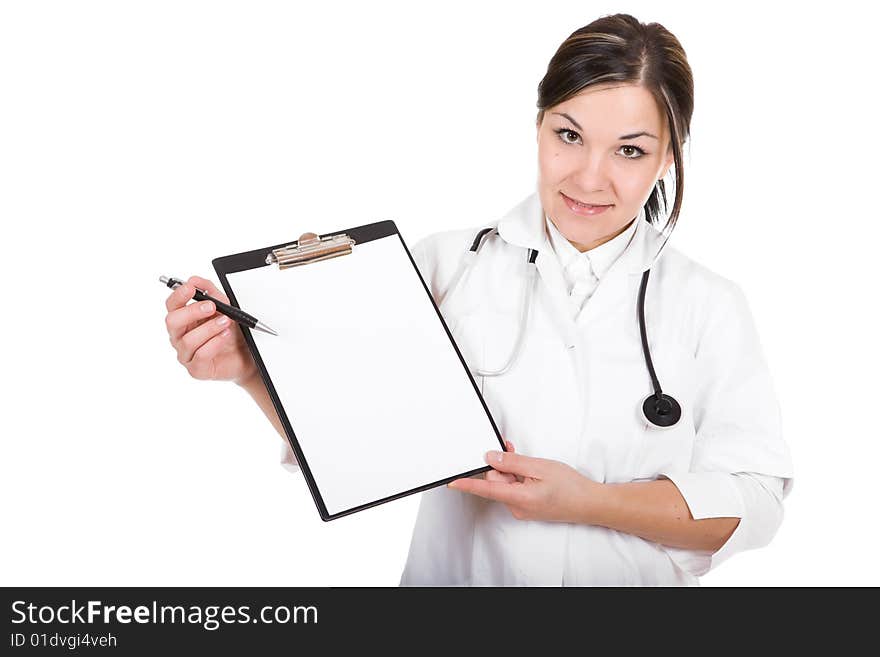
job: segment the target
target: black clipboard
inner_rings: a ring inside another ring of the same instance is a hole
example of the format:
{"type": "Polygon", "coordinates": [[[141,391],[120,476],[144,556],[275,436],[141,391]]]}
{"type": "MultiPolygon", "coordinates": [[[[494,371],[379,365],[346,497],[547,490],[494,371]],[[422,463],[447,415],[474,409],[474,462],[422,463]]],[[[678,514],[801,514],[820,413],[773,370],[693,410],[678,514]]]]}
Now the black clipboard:
{"type": "MultiPolygon", "coordinates": [[[[463,410],[460,414],[463,422],[467,417],[469,423],[474,425],[473,466],[462,471],[444,472],[440,475],[441,470],[433,471],[429,468],[442,468],[442,465],[412,464],[416,470],[425,469],[425,473],[434,472],[429,481],[414,480],[403,490],[388,489],[382,493],[372,493],[378,498],[370,500],[370,494],[359,503],[344,501],[360,499],[353,491],[328,491],[328,487],[340,486],[335,477],[341,476],[328,470],[328,442],[316,442],[312,436],[324,435],[326,441],[325,427],[311,417],[307,423],[303,420],[312,411],[306,412],[305,407],[300,407],[300,417],[286,409],[283,401],[285,386],[294,388],[311,373],[322,378],[314,397],[323,400],[319,395],[326,395],[328,400],[336,393],[328,383],[327,375],[312,363],[311,369],[304,366],[295,376],[284,370],[291,368],[289,356],[280,358],[277,354],[282,353],[281,343],[270,343],[265,341],[279,338],[252,331],[242,324],[238,324],[262,377],[290,444],[306,480],[313,499],[322,520],[329,521],[397,499],[442,485],[455,479],[474,475],[490,470],[491,466],[477,464],[483,463],[482,456],[486,449],[504,449],[503,439],[458,346],[455,341],[415,262],[394,221],[387,220],[320,235],[306,233],[297,240],[226,256],[215,258],[212,263],[222,286],[232,305],[251,313],[275,328],[283,338],[284,320],[297,321],[314,333],[317,327],[321,328],[322,314],[313,312],[308,316],[305,307],[295,303],[288,305],[283,313],[275,314],[266,308],[266,302],[258,308],[243,298],[244,307],[239,304],[235,289],[238,278],[249,282],[245,285],[252,300],[258,296],[257,289],[263,290],[268,283],[274,286],[292,286],[301,285],[300,289],[313,290],[313,285],[303,288],[305,278],[291,278],[296,276],[304,277],[308,268],[323,268],[320,275],[330,276],[334,266],[341,268],[344,262],[349,272],[361,266],[360,262],[378,263],[379,253],[387,254],[382,258],[383,267],[393,259],[397,263],[394,278],[395,284],[410,284],[405,281],[418,281],[423,296],[414,291],[414,287],[406,287],[408,298],[412,301],[415,297],[424,296],[410,306],[412,316],[420,317],[421,335],[430,336],[436,371],[442,370],[447,382],[452,382],[443,390],[456,389],[454,398],[463,410]],[[272,357],[284,365],[265,362],[260,345],[266,353],[275,352],[272,357]],[[461,372],[453,372],[455,365],[450,365],[443,353],[446,348],[449,359],[457,360],[461,372]],[[432,331],[442,329],[449,343],[441,347],[437,341],[446,342],[432,331]],[[459,391],[458,386],[467,386],[469,381],[469,393],[459,391]],[[279,381],[282,390],[277,389],[273,374],[279,381]],[[405,266],[402,254],[406,256],[409,266],[405,266]],[[363,261],[358,260],[359,251],[363,253],[363,261]],[[317,465],[313,466],[310,461],[313,456],[317,465]],[[466,401],[472,392],[472,402],[466,401]],[[434,322],[435,329],[428,328],[434,322]],[[298,431],[307,432],[298,436],[298,431]],[[285,372],[283,377],[278,372],[285,372]]],[[[416,381],[408,382],[406,391],[379,375],[375,378],[378,388],[369,392],[380,403],[389,404],[396,387],[397,394],[411,394],[412,388],[427,380],[434,372],[422,372],[414,376],[416,381]]],[[[444,463],[448,457],[449,465],[470,462],[470,443],[461,445],[455,444],[456,453],[447,455],[444,451],[435,452],[444,463]],[[459,457],[458,450],[466,452],[465,456],[459,457]]],[[[374,441],[368,445],[386,447],[393,458],[401,453],[397,448],[401,443],[392,441],[389,445],[384,445],[381,440],[390,440],[387,433],[373,431],[373,435],[358,436],[360,441],[374,441]]],[[[382,486],[371,479],[367,471],[358,471],[355,465],[345,463],[350,475],[368,490],[380,490],[382,486]]],[[[410,472],[397,469],[383,475],[389,480],[394,480],[398,477],[407,482],[410,472]]],[[[348,442],[348,449],[335,451],[336,457],[343,459],[349,450],[363,449],[361,442],[348,442]]],[[[381,310],[383,302],[386,310],[391,309],[394,301],[386,295],[378,305],[381,310]]],[[[339,330],[338,324],[329,324],[330,313],[326,313],[329,322],[323,327],[329,330],[339,330]]],[[[362,276],[352,277],[350,272],[345,282],[353,284],[361,280],[362,276]]],[[[445,422],[453,422],[456,418],[439,415],[435,417],[445,422]]],[[[417,440],[409,444],[411,449],[424,449],[417,440]]],[[[438,450],[452,449],[447,442],[434,447],[438,450]]],[[[362,418],[374,418],[370,407],[363,413],[362,418]]],[[[357,419],[345,414],[345,421],[349,426],[357,419]]],[[[272,299],[285,297],[286,292],[277,292],[278,287],[272,299]]],[[[375,279],[382,282],[381,276],[390,281],[389,274],[384,272],[375,279]]],[[[402,413],[417,412],[407,404],[402,413]]],[[[376,313],[371,321],[379,321],[382,313],[376,313]]],[[[341,304],[346,302],[346,294],[339,294],[341,304]]],[[[358,403],[363,410],[365,402],[359,396],[358,403]]],[[[339,399],[340,408],[345,409],[346,401],[339,399]]],[[[389,414],[384,418],[397,420],[397,416],[389,414]]],[[[295,334],[299,332],[298,327],[287,330],[295,334]]],[[[314,386],[310,384],[307,391],[310,396],[314,386]]],[[[293,399],[288,392],[288,406],[293,399]]],[[[390,352],[386,343],[385,356],[390,352]]],[[[380,331],[373,336],[385,336],[380,331]]],[[[239,292],[244,289],[239,281],[239,292]]],[[[396,322],[391,327],[398,331],[396,322]]],[[[340,292],[338,278],[336,291],[340,292]]],[[[333,418],[328,416],[327,421],[332,423],[333,418]]],[[[412,431],[417,431],[420,427],[414,426],[412,431]]],[[[311,270],[317,276],[319,270],[311,270]]],[[[300,398],[296,396],[295,401],[300,403],[300,398]]],[[[371,290],[376,290],[380,286],[376,285],[371,290]]],[[[348,295],[348,300],[352,301],[352,295],[348,295]]],[[[373,419],[371,427],[377,425],[373,419]]],[[[411,332],[405,339],[410,340],[411,332]]],[[[339,355],[333,350],[334,357],[339,355]]],[[[287,338],[292,341],[294,335],[287,338]]],[[[346,436],[353,435],[347,431],[346,436]]]]}

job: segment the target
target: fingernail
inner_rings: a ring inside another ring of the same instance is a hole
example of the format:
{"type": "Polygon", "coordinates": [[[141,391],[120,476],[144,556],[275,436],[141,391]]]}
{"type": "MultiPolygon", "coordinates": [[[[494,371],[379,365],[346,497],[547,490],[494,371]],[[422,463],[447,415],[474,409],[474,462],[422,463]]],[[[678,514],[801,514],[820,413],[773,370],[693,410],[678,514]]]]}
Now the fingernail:
{"type": "Polygon", "coordinates": [[[488,462],[496,462],[500,463],[502,460],[502,453],[497,451],[488,451],[485,456],[485,460],[488,462]]]}
{"type": "Polygon", "coordinates": [[[230,321],[228,317],[224,316],[221,315],[218,319],[217,317],[216,323],[221,326],[225,325],[230,321]]]}
{"type": "Polygon", "coordinates": [[[206,302],[201,304],[201,309],[203,312],[207,312],[211,310],[211,304],[210,302],[206,302]]]}

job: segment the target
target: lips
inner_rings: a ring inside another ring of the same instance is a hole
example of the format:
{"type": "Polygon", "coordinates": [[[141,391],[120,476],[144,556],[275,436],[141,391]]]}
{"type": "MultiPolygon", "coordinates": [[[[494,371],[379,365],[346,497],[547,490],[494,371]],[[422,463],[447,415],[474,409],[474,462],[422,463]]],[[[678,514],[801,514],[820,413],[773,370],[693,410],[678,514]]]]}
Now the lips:
{"type": "Polygon", "coordinates": [[[566,198],[572,202],[586,208],[596,208],[609,207],[613,204],[606,204],[586,203],[573,198],[566,195],[560,192],[562,196],[566,198]]]}
{"type": "Polygon", "coordinates": [[[589,205],[578,202],[563,194],[561,194],[569,211],[578,216],[587,217],[595,217],[609,210],[614,205],[589,205]]]}

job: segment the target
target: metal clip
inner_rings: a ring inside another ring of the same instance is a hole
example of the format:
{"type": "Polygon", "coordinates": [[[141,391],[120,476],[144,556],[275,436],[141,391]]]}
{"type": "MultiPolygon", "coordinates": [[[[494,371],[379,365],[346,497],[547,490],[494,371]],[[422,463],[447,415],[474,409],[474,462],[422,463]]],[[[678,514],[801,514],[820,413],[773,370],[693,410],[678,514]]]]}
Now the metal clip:
{"type": "Polygon", "coordinates": [[[291,267],[350,254],[356,241],[344,234],[334,235],[320,239],[316,233],[304,233],[297,242],[271,251],[264,260],[268,264],[277,263],[281,270],[291,267]]]}

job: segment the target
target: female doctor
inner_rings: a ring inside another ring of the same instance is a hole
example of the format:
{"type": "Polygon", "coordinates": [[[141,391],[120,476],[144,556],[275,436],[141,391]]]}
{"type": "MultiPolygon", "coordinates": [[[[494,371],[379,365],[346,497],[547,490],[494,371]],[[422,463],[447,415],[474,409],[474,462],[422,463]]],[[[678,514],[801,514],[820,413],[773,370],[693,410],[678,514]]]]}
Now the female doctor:
{"type": "MultiPolygon", "coordinates": [[[[697,585],[699,577],[737,552],[767,545],[784,517],[782,503],[794,483],[790,456],[781,434],[778,404],[748,306],[738,286],[665,244],[683,203],[682,147],[688,137],[693,105],[693,77],[680,42],[662,26],[619,14],[603,17],[574,32],[557,50],[538,89],[537,142],[539,172],[536,190],[494,223],[431,235],[414,245],[411,252],[459,347],[506,442],[507,450],[484,455],[492,471],[423,492],[401,585],[697,585]],[[674,169],[675,200],[661,233],[656,227],[667,205],[664,178],[674,169]]],[[[205,278],[193,277],[167,297],[166,326],[180,361],[195,378],[233,380],[254,398],[285,441],[282,463],[293,471],[298,467],[263,383],[242,338],[209,303],[187,304],[197,285],[224,301],[226,296],[205,278]]]]}

